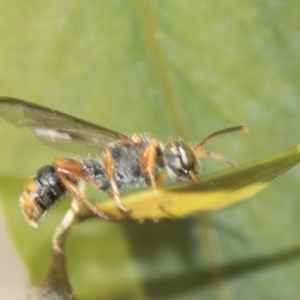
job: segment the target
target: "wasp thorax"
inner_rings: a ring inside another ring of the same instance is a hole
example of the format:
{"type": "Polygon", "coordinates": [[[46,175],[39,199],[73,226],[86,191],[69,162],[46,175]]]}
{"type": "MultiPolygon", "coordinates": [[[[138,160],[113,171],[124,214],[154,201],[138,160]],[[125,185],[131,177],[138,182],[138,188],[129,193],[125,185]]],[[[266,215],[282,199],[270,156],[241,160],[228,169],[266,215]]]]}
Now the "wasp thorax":
{"type": "Polygon", "coordinates": [[[199,168],[198,162],[194,153],[192,149],[186,144],[181,141],[176,141],[168,143],[165,149],[165,156],[166,164],[171,171],[175,174],[178,180],[183,180],[194,179],[196,174],[198,174],[199,168]]]}

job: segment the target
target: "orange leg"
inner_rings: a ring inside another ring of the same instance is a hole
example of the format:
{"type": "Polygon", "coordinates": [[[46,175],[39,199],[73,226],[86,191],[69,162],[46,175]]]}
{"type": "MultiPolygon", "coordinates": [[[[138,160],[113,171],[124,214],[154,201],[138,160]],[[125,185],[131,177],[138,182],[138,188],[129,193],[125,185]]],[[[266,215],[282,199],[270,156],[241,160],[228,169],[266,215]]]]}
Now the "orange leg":
{"type": "Polygon", "coordinates": [[[159,146],[159,144],[157,140],[153,139],[145,148],[142,154],[141,153],[140,164],[143,173],[150,183],[150,186],[154,188],[163,184],[165,178],[164,174],[160,172],[159,174],[155,175],[155,168],[157,161],[158,157],[157,156],[157,149],[159,146]]]}
{"type": "Polygon", "coordinates": [[[159,172],[156,176],[155,180],[156,184],[157,187],[162,186],[164,184],[166,176],[165,173],[161,172],[159,172]]]}
{"type": "Polygon", "coordinates": [[[110,182],[111,187],[111,191],[109,193],[113,198],[118,208],[127,213],[130,211],[130,208],[123,206],[120,199],[120,195],[119,190],[117,184],[115,180],[115,174],[114,161],[111,153],[109,149],[105,149],[105,150],[103,154],[103,164],[110,182]]]}
{"type": "Polygon", "coordinates": [[[57,172],[64,175],[65,177],[70,178],[76,181],[81,180],[86,181],[90,181],[90,179],[88,175],[84,172],[84,168],[83,164],[79,161],[74,159],[61,157],[56,159],[55,158],[54,164],[57,172]]]}
{"type": "Polygon", "coordinates": [[[73,159],[61,158],[57,158],[54,163],[56,170],[57,175],[60,179],[63,184],[72,196],[76,199],[84,204],[89,209],[95,214],[104,219],[110,219],[110,217],[102,211],[98,209],[96,205],[92,204],[79,190],[76,184],[79,180],[85,181],[89,181],[88,177],[83,170],[83,166],[80,162],[73,159]]]}

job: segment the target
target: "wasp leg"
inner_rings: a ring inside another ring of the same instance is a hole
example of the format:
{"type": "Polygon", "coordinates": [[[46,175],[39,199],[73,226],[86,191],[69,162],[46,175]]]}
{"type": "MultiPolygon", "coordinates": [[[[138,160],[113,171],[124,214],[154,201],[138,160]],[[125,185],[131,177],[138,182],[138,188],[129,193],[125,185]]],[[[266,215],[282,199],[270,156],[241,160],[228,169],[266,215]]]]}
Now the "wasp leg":
{"type": "Polygon", "coordinates": [[[72,196],[76,199],[84,204],[89,209],[95,214],[104,219],[110,219],[109,215],[105,214],[103,211],[99,210],[97,206],[91,203],[79,190],[77,186],[78,181],[90,181],[90,179],[84,171],[83,166],[80,162],[73,159],[59,158],[55,160],[54,164],[57,175],[65,187],[72,196]]]}
{"type": "Polygon", "coordinates": [[[158,141],[153,139],[145,148],[142,153],[140,159],[140,164],[142,171],[142,172],[146,178],[146,183],[149,182],[149,185],[154,188],[158,186],[162,185],[165,179],[165,175],[161,172],[157,174],[155,174],[155,169],[157,161],[158,156],[157,155],[157,149],[159,148],[159,144],[158,141]]]}
{"type": "MultiPolygon", "coordinates": [[[[56,229],[52,239],[53,250],[56,252],[63,252],[65,238],[70,229],[71,229],[72,225],[76,223],[76,217],[80,209],[80,206],[81,202],[80,202],[75,198],[73,198],[70,209],[68,210],[63,219],[61,223],[56,229]]],[[[80,184],[79,190],[80,188],[80,192],[84,193],[84,186],[80,184]]]]}
{"type": "Polygon", "coordinates": [[[120,193],[117,184],[115,180],[115,175],[114,160],[112,155],[109,149],[106,149],[103,154],[103,162],[106,173],[110,182],[110,190],[109,195],[112,196],[118,208],[119,208],[126,213],[130,212],[130,208],[122,205],[120,197],[120,193]]]}
{"type": "Polygon", "coordinates": [[[60,174],[63,174],[65,177],[70,178],[71,181],[75,181],[76,182],[80,180],[86,181],[90,181],[89,175],[84,171],[84,167],[82,163],[79,161],[74,159],[61,157],[55,160],[54,163],[56,171],[60,174]]]}
{"type": "Polygon", "coordinates": [[[166,174],[162,172],[160,172],[156,175],[155,179],[156,185],[156,187],[159,187],[163,185],[165,181],[166,177],[166,174]]]}

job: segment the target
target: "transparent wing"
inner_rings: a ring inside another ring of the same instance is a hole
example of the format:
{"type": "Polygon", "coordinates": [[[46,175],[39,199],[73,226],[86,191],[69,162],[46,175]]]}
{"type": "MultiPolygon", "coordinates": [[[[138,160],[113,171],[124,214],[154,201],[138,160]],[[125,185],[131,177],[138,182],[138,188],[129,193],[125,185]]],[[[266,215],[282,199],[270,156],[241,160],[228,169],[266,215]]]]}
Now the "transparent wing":
{"type": "Polygon", "coordinates": [[[78,152],[80,148],[105,148],[110,142],[117,141],[125,141],[130,142],[129,137],[123,134],[89,122],[80,119],[52,109],[48,108],[22,100],[8,97],[0,97],[0,116],[4,119],[18,127],[31,129],[39,139],[48,145],[65,151],[78,152]]]}

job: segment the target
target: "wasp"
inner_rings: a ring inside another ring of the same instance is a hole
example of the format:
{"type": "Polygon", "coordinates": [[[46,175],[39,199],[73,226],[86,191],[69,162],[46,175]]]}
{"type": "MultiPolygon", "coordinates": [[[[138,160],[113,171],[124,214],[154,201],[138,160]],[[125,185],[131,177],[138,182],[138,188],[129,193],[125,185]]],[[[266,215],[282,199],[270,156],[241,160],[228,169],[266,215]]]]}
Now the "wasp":
{"type": "Polygon", "coordinates": [[[77,152],[79,148],[88,153],[93,147],[98,153],[97,158],[78,159],[63,156],[57,158],[50,164],[45,165],[36,172],[35,176],[29,179],[20,198],[21,209],[28,223],[36,228],[46,212],[69,194],[82,203],[94,213],[105,219],[109,219],[108,215],[100,210],[81,193],[78,186],[81,181],[91,183],[101,191],[107,191],[119,209],[127,214],[131,209],[122,204],[119,191],[123,186],[143,184],[154,188],[163,185],[165,178],[163,169],[167,168],[167,173],[179,181],[188,180],[196,181],[200,170],[199,158],[208,157],[225,162],[231,166],[235,166],[232,162],[221,155],[207,151],[202,147],[214,137],[227,133],[237,131],[247,131],[246,126],[236,126],[214,132],[192,147],[181,140],[170,141],[164,146],[156,139],[147,134],[140,134],[126,135],[61,112],[22,100],[8,97],[0,97],[0,116],[7,121],[19,127],[32,130],[39,140],[51,146],[71,152],[77,152]]]}

